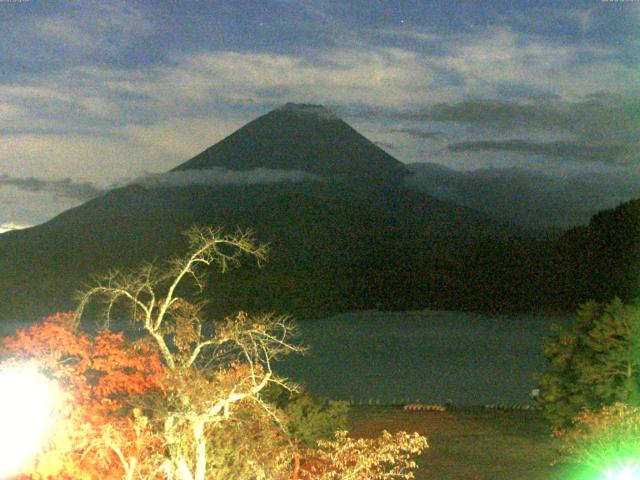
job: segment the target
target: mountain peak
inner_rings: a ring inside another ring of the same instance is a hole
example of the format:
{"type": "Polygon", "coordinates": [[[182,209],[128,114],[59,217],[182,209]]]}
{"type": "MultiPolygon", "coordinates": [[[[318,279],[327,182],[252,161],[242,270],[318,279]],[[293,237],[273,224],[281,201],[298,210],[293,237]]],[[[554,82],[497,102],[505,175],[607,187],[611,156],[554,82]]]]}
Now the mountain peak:
{"type": "Polygon", "coordinates": [[[339,120],[339,117],[330,110],[322,105],[314,104],[296,103],[290,102],[277,109],[276,111],[284,112],[302,115],[313,115],[318,116],[321,118],[333,120],[339,120]]]}
{"type": "Polygon", "coordinates": [[[288,103],[250,122],[221,141],[174,169],[179,170],[200,170],[220,167],[233,170],[249,170],[258,168],[303,171],[330,177],[353,177],[384,181],[398,178],[407,173],[402,163],[378,147],[322,105],[288,103]]]}

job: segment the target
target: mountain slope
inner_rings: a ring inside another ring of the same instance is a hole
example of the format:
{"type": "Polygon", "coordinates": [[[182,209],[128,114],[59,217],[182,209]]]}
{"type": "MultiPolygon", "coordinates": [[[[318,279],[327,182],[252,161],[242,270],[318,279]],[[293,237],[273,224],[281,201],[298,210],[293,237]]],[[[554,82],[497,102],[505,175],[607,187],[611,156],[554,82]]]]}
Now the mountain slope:
{"type": "Polygon", "coordinates": [[[564,230],[588,223],[591,217],[600,210],[612,208],[621,203],[640,196],[640,176],[624,175],[617,173],[596,173],[568,174],[561,178],[534,171],[511,167],[503,168],[486,168],[469,171],[459,171],[431,163],[413,163],[405,166],[413,173],[407,179],[407,185],[441,199],[461,204],[484,212],[497,218],[502,218],[530,228],[560,228],[564,230]]]}
{"type": "Polygon", "coordinates": [[[298,132],[309,132],[306,143],[300,135],[284,139],[274,136],[287,124],[281,119],[295,109],[292,105],[263,116],[209,149],[210,157],[197,156],[167,175],[186,172],[196,176],[213,167],[294,169],[322,175],[325,180],[225,185],[155,183],[151,186],[133,185],[117,189],[62,214],[41,226],[0,235],[0,291],[4,292],[0,308],[0,319],[35,319],[44,314],[73,307],[72,293],[91,281],[92,275],[114,268],[124,268],[182,253],[186,243],[181,233],[193,224],[206,224],[228,228],[252,228],[261,242],[270,242],[270,261],[262,271],[249,264],[221,278],[213,272],[208,297],[211,314],[222,315],[238,310],[290,312],[300,317],[314,317],[352,310],[376,308],[392,309],[441,308],[503,308],[512,300],[494,292],[505,285],[527,285],[526,279],[494,276],[494,269],[506,269],[501,261],[520,261],[498,251],[486,272],[475,268],[477,249],[514,236],[514,229],[479,212],[401,187],[402,165],[340,121],[318,115],[318,109],[295,111],[298,132]],[[250,160],[237,155],[253,144],[250,160]],[[283,157],[274,145],[287,145],[288,153],[283,157]],[[334,143],[336,155],[329,149],[334,143]]]}
{"type": "Polygon", "coordinates": [[[322,106],[288,104],[252,121],[221,141],[174,169],[176,171],[222,167],[234,170],[246,170],[260,168],[299,170],[329,177],[360,177],[369,180],[389,180],[407,173],[402,163],[392,157],[322,106]]]}
{"type": "Polygon", "coordinates": [[[446,288],[455,281],[446,264],[464,252],[469,241],[493,238],[495,232],[507,229],[472,211],[415,192],[377,189],[344,192],[345,186],[318,184],[277,184],[256,188],[236,187],[203,187],[146,189],[139,187],[126,187],[67,212],[44,225],[0,236],[0,271],[7,273],[0,279],[0,287],[5,294],[0,314],[39,316],[53,310],[72,307],[69,294],[89,280],[92,274],[177,254],[186,246],[181,233],[193,224],[220,225],[232,230],[238,227],[254,229],[259,240],[270,243],[270,261],[263,271],[248,265],[220,279],[214,278],[210,301],[217,314],[240,308],[286,311],[305,316],[313,316],[342,311],[379,307],[390,308],[419,308],[429,304],[447,304],[454,293],[446,288]]]}

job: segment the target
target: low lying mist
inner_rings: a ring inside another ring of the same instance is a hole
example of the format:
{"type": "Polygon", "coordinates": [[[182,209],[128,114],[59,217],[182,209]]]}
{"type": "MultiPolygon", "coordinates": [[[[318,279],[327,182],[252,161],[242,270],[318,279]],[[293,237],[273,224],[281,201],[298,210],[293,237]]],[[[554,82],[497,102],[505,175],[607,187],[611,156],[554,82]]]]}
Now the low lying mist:
{"type": "Polygon", "coordinates": [[[225,185],[246,185],[267,184],[287,182],[316,181],[326,181],[324,177],[301,170],[288,170],[259,168],[248,170],[231,170],[220,167],[203,170],[190,170],[176,171],[159,174],[150,174],[137,179],[133,183],[149,188],[174,187],[186,187],[192,185],[210,185],[214,186],[225,185]]]}

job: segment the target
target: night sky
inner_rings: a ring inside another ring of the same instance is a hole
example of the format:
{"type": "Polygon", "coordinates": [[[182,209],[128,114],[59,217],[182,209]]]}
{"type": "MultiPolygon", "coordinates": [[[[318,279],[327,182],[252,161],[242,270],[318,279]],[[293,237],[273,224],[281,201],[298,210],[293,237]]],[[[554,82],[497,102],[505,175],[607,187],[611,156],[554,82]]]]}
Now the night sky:
{"type": "Polygon", "coordinates": [[[323,104],[404,163],[429,162],[468,173],[506,170],[525,179],[540,173],[568,183],[577,176],[594,175],[600,185],[640,181],[640,2],[624,1],[371,1],[194,1],[0,0],[0,228],[40,223],[108,188],[148,173],[166,171],[193,156],[257,116],[290,101],[323,104]]]}

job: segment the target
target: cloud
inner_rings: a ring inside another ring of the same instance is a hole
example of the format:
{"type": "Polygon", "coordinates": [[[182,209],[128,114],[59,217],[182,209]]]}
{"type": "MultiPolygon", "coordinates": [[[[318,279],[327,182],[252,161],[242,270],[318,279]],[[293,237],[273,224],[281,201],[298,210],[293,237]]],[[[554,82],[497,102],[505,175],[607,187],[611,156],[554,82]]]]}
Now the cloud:
{"type": "Polygon", "coordinates": [[[157,99],[163,104],[178,101],[209,101],[221,95],[229,101],[255,97],[257,92],[262,102],[282,103],[287,100],[308,103],[395,105],[399,104],[408,105],[417,100],[430,98],[430,87],[433,76],[429,67],[423,64],[415,53],[400,49],[368,47],[311,52],[305,55],[291,55],[244,52],[202,52],[178,57],[172,66],[157,68],[140,78],[122,82],[121,86],[157,99]]]}
{"type": "Polygon", "coordinates": [[[127,69],[99,66],[85,67],[78,72],[51,83],[89,90],[108,92],[134,96],[135,103],[158,109],[176,110],[185,105],[194,108],[213,101],[238,102],[251,98],[263,104],[274,105],[290,100],[318,103],[400,108],[450,99],[454,100],[469,94],[495,94],[507,84],[527,86],[534,89],[571,95],[594,90],[591,80],[583,86],[584,76],[564,71],[567,63],[576,62],[578,57],[589,57],[593,61],[586,61],[590,70],[598,74],[598,88],[622,84],[631,77],[617,72],[615,82],[607,83],[605,77],[611,69],[597,64],[609,52],[597,47],[565,45],[558,52],[558,45],[537,37],[523,37],[507,29],[491,29],[478,34],[442,38],[442,51],[437,54],[353,40],[334,49],[309,49],[301,53],[279,53],[203,50],[175,53],[161,65],[127,69]],[[550,61],[563,66],[559,70],[568,78],[559,83],[550,76],[539,73],[550,61]],[[535,79],[545,77],[543,86],[535,79]]]}
{"type": "Polygon", "coordinates": [[[305,171],[257,168],[249,170],[231,170],[224,168],[211,168],[213,169],[177,171],[160,174],[151,174],[132,182],[148,188],[179,187],[184,187],[192,185],[207,185],[211,186],[234,185],[249,185],[291,182],[314,181],[325,181],[325,178],[305,171]]]}
{"type": "Polygon", "coordinates": [[[68,178],[57,180],[45,180],[32,177],[18,178],[4,174],[0,176],[0,186],[12,186],[24,191],[33,192],[47,192],[57,196],[78,200],[88,200],[101,195],[106,191],[89,182],[76,182],[68,178]]]}
{"type": "Polygon", "coordinates": [[[464,35],[451,42],[443,55],[428,59],[434,64],[457,72],[464,80],[465,90],[479,96],[493,96],[502,84],[523,85],[540,90],[549,90],[562,96],[575,98],[603,88],[609,88],[618,91],[628,91],[633,86],[629,83],[635,75],[634,68],[619,61],[614,48],[588,41],[578,42],[565,42],[558,38],[518,32],[504,26],[495,26],[470,35],[464,35]]]}
{"type": "Polygon", "coordinates": [[[640,157],[640,145],[610,144],[585,144],[570,142],[536,142],[518,139],[499,141],[494,140],[480,141],[472,141],[449,144],[448,149],[453,152],[474,151],[501,151],[527,153],[551,157],[587,162],[618,163],[630,163],[640,157]]]}
{"type": "Polygon", "coordinates": [[[154,19],[152,11],[141,8],[139,2],[134,2],[127,0],[114,0],[107,3],[97,0],[69,0],[69,4],[72,8],[65,9],[64,14],[47,16],[48,21],[41,24],[39,31],[46,38],[67,42],[93,40],[92,44],[86,47],[100,48],[115,37],[119,36],[122,43],[134,37],[144,36],[153,33],[154,19]]]}
{"type": "MultiPolygon", "coordinates": [[[[445,131],[449,142],[447,149],[449,154],[458,154],[466,152],[505,152],[519,155],[523,163],[555,159],[580,163],[635,165],[640,159],[640,134],[637,128],[640,123],[640,96],[625,96],[596,92],[575,101],[569,101],[553,95],[535,100],[523,99],[493,99],[471,98],[457,102],[439,103],[421,110],[377,113],[383,117],[411,124],[395,131],[421,138],[422,132],[445,131]]],[[[427,133],[426,139],[439,140],[427,133]]]]}
{"type": "Polygon", "coordinates": [[[308,118],[309,116],[313,116],[321,120],[330,122],[342,120],[331,110],[327,109],[320,105],[308,104],[287,103],[280,109],[288,112],[293,115],[300,116],[301,119],[308,118]]]}
{"type": "Polygon", "coordinates": [[[389,130],[394,133],[402,133],[414,137],[422,139],[431,140],[445,140],[448,136],[445,132],[439,131],[427,131],[414,128],[398,128],[389,130]]]}
{"type": "Polygon", "coordinates": [[[377,141],[373,143],[377,144],[376,145],[384,149],[392,149],[394,148],[394,144],[389,142],[381,141],[377,141]]]}
{"type": "Polygon", "coordinates": [[[22,50],[13,51],[15,57],[22,58],[26,53],[37,54],[47,62],[54,60],[58,56],[63,61],[78,65],[91,56],[104,58],[118,54],[122,49],[130,47],[135,41],[153,34],[156,29],[154,14],[148,9],[141,8],[138,2],[123,0],[104,2],[97,0],[66,0],[65,5],[58,9],[54,9],[46,14],[34,14],[27,17],[18,25],[2,25],[7,29],[9,34],[19,40],[22,50]]]}
{"type": "Polygon", "coordinates": [[[123,128],[121,134],[124,141],[132,147],[132,151],[140,152],[140,156],[144,155],[148,160],[144,165],[139,161],[140,166],[153,171],[172,168],[202,151],[242,126],[246,122],[231,115],[225,118],[199,116],[162,120],[149,124],[130,124],[123,128]],[[159,162],[159,158],[173,158],[172,162],[159,162]]]}
{"type": "Polygon", "coordinates": [[[613,207],[624,201],[640,197],[640,174],[627,171],[612,173],[570,175],[559,177],[521,168],[485,168],[469,171],[457,171],[440,165],[423,163],[406,166],[414,173],[407,180],[407,185],[440,198],[483,211],[490,215],[511,220],[529,226],[562,227],[567,228],[588,222],[591,216],[601,209],[613,207]]]}
{"type": "MultiPolygon", "coordinates": [[[[26,16],[18,21],[0,18],[0,29],[9,41],[0,56],[4,68],[0,81],[0,160],[7,175],[58,178],[74,175],[102,183],[138,176],[142,171],[165,171],[193,156],[257,116],[288,101],[324,104],[339,112],[355,112],[354,126],[390,148],[405,162],[430,158],[451,165],[487,164],[480,155],[500,151],[517,155],[540,152],[522,162],[543,161],[545,148],[574,155],[579,148],[595,147],[581,152],[596,159],[624,158],[623,150],[637,145],[639,100],[628,102],[637,70],[623,59],[618,44],[585,37],[579,42],[518,31],[506,25],[446,30],[426,25],[400,29],[381,22],[380,30],[351,28],[332,3],[305,2],[301,21],[313,23],[314,35],[329,39],[309,46],[285,44],[280,40],[295,38],[284,19],[274,37],[261,42],[226,41],[195,33],[187,40],[176,39],[173,23],[161,24],[144,2],[118,0],[111,2],[68,0],[42,14],[26,16]],[[466,152],[447,150],[447,140],[457,145],[466,142],[494,142],[492,151],[467,144],[466,152]],[[623,99],[586,97],[599,91],[624,93],[623,99]],[[517,137],[530,145],[497,144],[517,137]]],[[[599,16],[576,11],[576,20],[586,27],[599,16]]],[[[494,155],[496,165],[504,157],[494,155]]]]}
{"type": "Polygon", "coordinates": [[[595,14],[594,8],[582,9],[576,8],[578,9],[570,9],[566,10],[566,14],[568,18],[576,22],[580,28],[582,32],[587,32],[591,28],[594,23],[596,12],[595,14]]]}
{"type": "Polygon", "coordinates": [[[554,103],[529,103],[490,99],[475,98],[453,103],[439,103],[421,112],[407,113],[406,117],[420,118],[443,122],[458,122],[504,129],[518,128],[540,130],[557,128],[568,129],[575,123],[575,115],[562,104],[554,103]]]}
{"type": "Polygon", "coordinates": [[[8,185],[4,185],[0,187],[0,223],[6,222],[12,224],[29,226],[43,223],[64,211],[79,205],[86,200],[80,200],[53,194],[46,191],[40,191],[36,192],[24,190],[14,186],[8,185]]]}
{"type": "MultiPolygon", "coordinates": [[[[167,157],[172,154],[176,163],[204,148],[256,116],[289,101],[335,105],[379,105],[406,104],[431,95],[429,70],[415,54],[396,49],[370,48],[365,50],[320,51],[310,55],[294,55],[223,51],[177,54],[167,63],[150,67],[130,68],[110,68],[102,65],[76,67],[34,75],[18,83],[0,83],[0,99],[6,119],[0,133],[11,136],[2,141],[13,143],[6,159],[8,165],[16,161],[12,152],[31,151],[46,144],[41,153],[44,158],[52,150],[62,150],[78,140],[86,156],[79,167],[83,176],[91,175],[90,170],[103,161],[97,154],[107,145],[114,150],[106,156],[119,165],[134,157],[139,163],[139,170],[159,170],[158,166],[150,165],[154,154],[169,168],[167,157]],[[181,137],[173,145],[169,138],[181,137]],[[203,138],[205,129],[210,132],[208,138],[203,138]],[[160,152],[159,144],[166,148],[160,152]]],[[[57,176],[65,174],[58,169],[57,176]]]]}
{"type": "Polygon", "coordinates": [[[408,104],[429,92],[430,73],[415,54],[397,49],[369,48],[362,50],[317,51],[310,54],[273,54],[223,51],[217,52],[200,51],[175,54],[171,61],[158,65],[133,68],[109,67],[104,64],[75,66],[65,70],[52,70],[28,77],[17,83],[0,83],[0,103],[4,120],[0,132],[0,158],[8,175],[64,178],[72,171],[83,178],[104,182],[140,175],[141,171],[157,171],[168,170],[206,148],[257,116],[290,100],[329,105],[408,104]]]}
{"type": "Polygon", "coordinates": [[[180,171],[157,174],[148,173],[132,181],[122,181],[114,183],[107,187],[101,187],[91,182],[85,181],[75,181],[69,178],[65,178],[57,180],[46,180],[41,178],[29,177],[16,178],[5,174],[0,175],[0,187],[13,187],[21,191],[33,193],[47,193],[57,198],[63,198],[78,201],[86,201],[102,195],[114,188],[132,184],[140,185],[147,188],[182,187],[193,185],[219,186],[226,185],[250,185],[289,182],[316,181],[327,181],[324,177],[304,171],[260,168],[242,171],[231,170],[223,168],[211,168],[213,169],[180,171]]]}
{"type": "Polygon", "coordinates": [[[147,145],[132,141],[112,130],[106,129],[101,136],[90,132],[78,133],[72,131],[48,133],[42,131],[20,132],[13,132],[1,135],[0,148],[0,156],[3,172],[13,178],[30,177],[49,179],[64,178],[80,178],[102,184],[106,184],[125,178],[133,178],[145,170],[157,171],[171,168],[179,162],[171,153],[164,152],[159,148],[152,148],[147,145]]]}
{"type": "Polygon", "coordinates": [[[531,101],[474,98],[452,103],[440,103],[420,112],[408,113],[406,116],[444,122],[456,122],[496,129],[503,131],[525,130],[532,131],[549,131],[553,130],[567,132],[580,136],[597,139],[618,138],[631,134],[636,135],[636,127],[640,119],[640,95],[624,96],[595,92],[576,101],[569,101],[552,96],[531,101]]]}
{"type": "Polygon", "coordinates": [[[0,223],[0,234],[10,231],[15,230],[25,229],[30,227],[33,225],[23,224],[19,224],[11,221],[7,221],[7,222],[0,223]]]}
{"type": "MultiPolygon", "coordinates": [[[[192,123],[198,132],[206,121],[239,125],[259,113],[288,101],[320,103],[342,110],[383,111],[410,109],[422,104],[420,115],[436,120],[474,122],[487,121],[487,125],[517,126],[536,129],[542,124],[564,128],[574,117],[571,111],[548,112],[543,99],[535,98],[544,105],[521,105],[519,109],[505,102],[501,118],[499,100],[462,100],[471,96],[502,96],[506,90],[538,92],[550,99],[633,85],[631,71],[622,72],[605,62],[614,61],[606,48],[585,44],[558,45],[549,39],[532,35],[521,35],[504,27],[487,29],[471,34],[442,34],[441,52],[418,51],[355,39],[332,49],[315,48],[281,53],[200,49],[183,51],[171,50],[170,57],[150,65],[128,66],[111,62],[93,61],[63,69],[52,69],[22,78],[21,82],[0,84],[0,97],[10,119],[10,132],[63,132],[131,138],[130,130],[160,130],[162,126],[183,121],[192,123]],[[543,66],[550,62],[558,65],[557,75],[546,74],[543,66]],[[577,70],[583,66],[588,67],[588,76],[577,70]],[[615,81],[609,81],[610,72],[615,74],[615,81]]],[[[61,39],[70,34],[99,47],[112,36],[145,35],[151,27],[144,11],[134,3],[116,2],[113,7],[104,6],[90,26],[84,26],[73,17],[55,16],[49,20],[61,19],[61,26],[48,34],[61,39]]],[[[133,156],[145,159],[149,145],[129,145],[133,156]]],[[[194,135],[192,152],[211,143],[201,144],[200,135],[194,135]]],[[[180,147],[169,150],[185,152],[186,131],[180,147]]],[[[149,165],[142,165],[146,169],[158,170],[149,165]]]]}
{"type": "Polygon", "coordinates": [[[408,28],[397,28],[386,28],[378,29],[371,33],[379,35],[409,39],[418,42],[439,42],[446,38],[445,35],[431,31],[408,28]]]}

